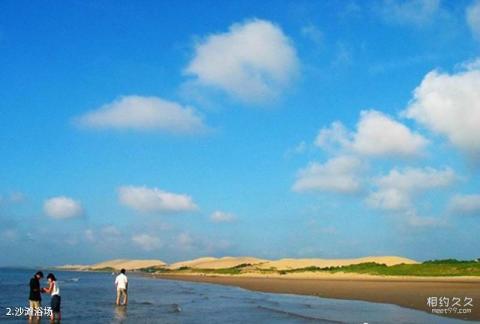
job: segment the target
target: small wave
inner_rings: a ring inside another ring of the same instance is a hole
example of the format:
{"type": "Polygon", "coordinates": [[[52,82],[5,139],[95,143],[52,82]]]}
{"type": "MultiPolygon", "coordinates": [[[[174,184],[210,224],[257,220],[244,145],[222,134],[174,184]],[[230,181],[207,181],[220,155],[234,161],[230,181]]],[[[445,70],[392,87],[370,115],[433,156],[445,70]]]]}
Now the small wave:
{"type": "Polygon", "coordinates": [[[139,304],[144,305],[154,305],[154,303],[146,301],[142,302],[137,303],[139,304]]]}
{"type": "Polygon", "coordinates": [[[171,305],[172,311],[172,312],[176,313],[180,313],[182,310],[181,306],[177,304],[173,304],[171,305]]]}
{"type": "Polygon", "coordinates": [[[324,323],[344,323],[344,322],[314,317],[312,317],[305,315],[291,312],[272,308],[260,305],[256,308],[269,311],[293,317],[300,318],[307,320],[314,321],[320,321],[324,323]]]}

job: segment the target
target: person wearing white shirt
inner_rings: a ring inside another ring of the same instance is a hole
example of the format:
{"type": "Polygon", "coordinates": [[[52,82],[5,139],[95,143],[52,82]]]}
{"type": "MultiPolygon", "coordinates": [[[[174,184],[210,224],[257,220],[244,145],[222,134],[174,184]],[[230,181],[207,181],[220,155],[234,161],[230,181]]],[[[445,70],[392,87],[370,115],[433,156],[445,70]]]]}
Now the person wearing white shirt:
{"type": "Polygon", "coordinates": [[[128,279],[126,275],[125,274],[125,269],[121,269],[120,274],[116,277],[115,281],[115,285],[117,290],[116,305],[127,305],[128,301],[128,296],[127,292],[128,288],[128,279]],[[123,296],[123,303],[120,303],[120,301],[123,296]]]}

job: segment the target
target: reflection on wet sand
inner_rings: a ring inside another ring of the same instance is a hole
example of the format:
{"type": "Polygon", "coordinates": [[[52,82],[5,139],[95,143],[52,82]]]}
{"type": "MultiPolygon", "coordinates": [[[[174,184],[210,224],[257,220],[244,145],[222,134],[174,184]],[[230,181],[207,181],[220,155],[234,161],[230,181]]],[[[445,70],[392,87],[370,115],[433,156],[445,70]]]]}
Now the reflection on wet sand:
{"type": "Polygon", "coordinates": [[[127,316],[127,308],[126,306],[116,305],[115,308],[115,319],[119,321],[121,321],[126,320],[127,316]]]}

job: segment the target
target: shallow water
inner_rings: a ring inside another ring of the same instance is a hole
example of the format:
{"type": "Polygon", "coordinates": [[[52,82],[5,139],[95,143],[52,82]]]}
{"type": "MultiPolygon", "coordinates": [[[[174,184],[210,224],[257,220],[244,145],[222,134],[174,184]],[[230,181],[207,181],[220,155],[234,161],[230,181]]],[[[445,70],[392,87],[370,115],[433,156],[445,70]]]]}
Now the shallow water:
{"type": "MultiPolygon", "coordinates": [[[[114,306],[115,295],[114,278],[110,273],[65,272],[54,271],[61,290],[63,323],[70,323],[368,323],[469,323],[463,321],[445,318],[419,311],[404,308],[394,305],[281,294],[273,294],[247,291],[239,288],[208,284],[154,279],[141,276],[129,275],[129,304],[126,308],[114,306]]],[[[6,316],[6,307],[27,306],[29,280],[35,271],[15,269],[0,269],[0,322],[20,319],[6,316]]],[[[42,305],[49,306],[50,296],[44,296],[42,305]]],[[[42,285],[46,286],[46,281],[42,280],[42,285]]],[[[49,323],[45,318],[41,323],[49,323]]]]}

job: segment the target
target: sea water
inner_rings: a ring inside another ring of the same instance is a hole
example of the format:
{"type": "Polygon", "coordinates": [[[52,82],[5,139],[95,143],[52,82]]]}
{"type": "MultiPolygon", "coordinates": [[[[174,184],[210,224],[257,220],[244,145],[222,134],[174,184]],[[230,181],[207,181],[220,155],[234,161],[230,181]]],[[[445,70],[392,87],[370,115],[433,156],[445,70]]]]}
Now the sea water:
{"type": "MultiPolygon", "coordinates": [[[[194,283],[171,280],[156,279],[127,273],[129,280],[129,306],[115,306],[114,274],[109,273],[54,271],[61,291],[63,323],[468,323],[394,305],[283,294],[274,294],[248,291],[240,288],[201,283],[194,283]]],[[[17,321],[21,319],[25,321],[24,317],[6,316],[7,308],[24,307],[28,305],[29,281],[36,270],[14,269],[0,269],[0,321],[17,321]]],[[[43,295],[42,306],[49,306],[50,297],[43,295]]],[[[49,323],[49,319],[45,318],[40,323],[49,323]]],[[[46,280],[42,280],[41,285],[46,287],[46,280]]],[[[45,277],[48,271],[44,271],[45,277]]]]}

